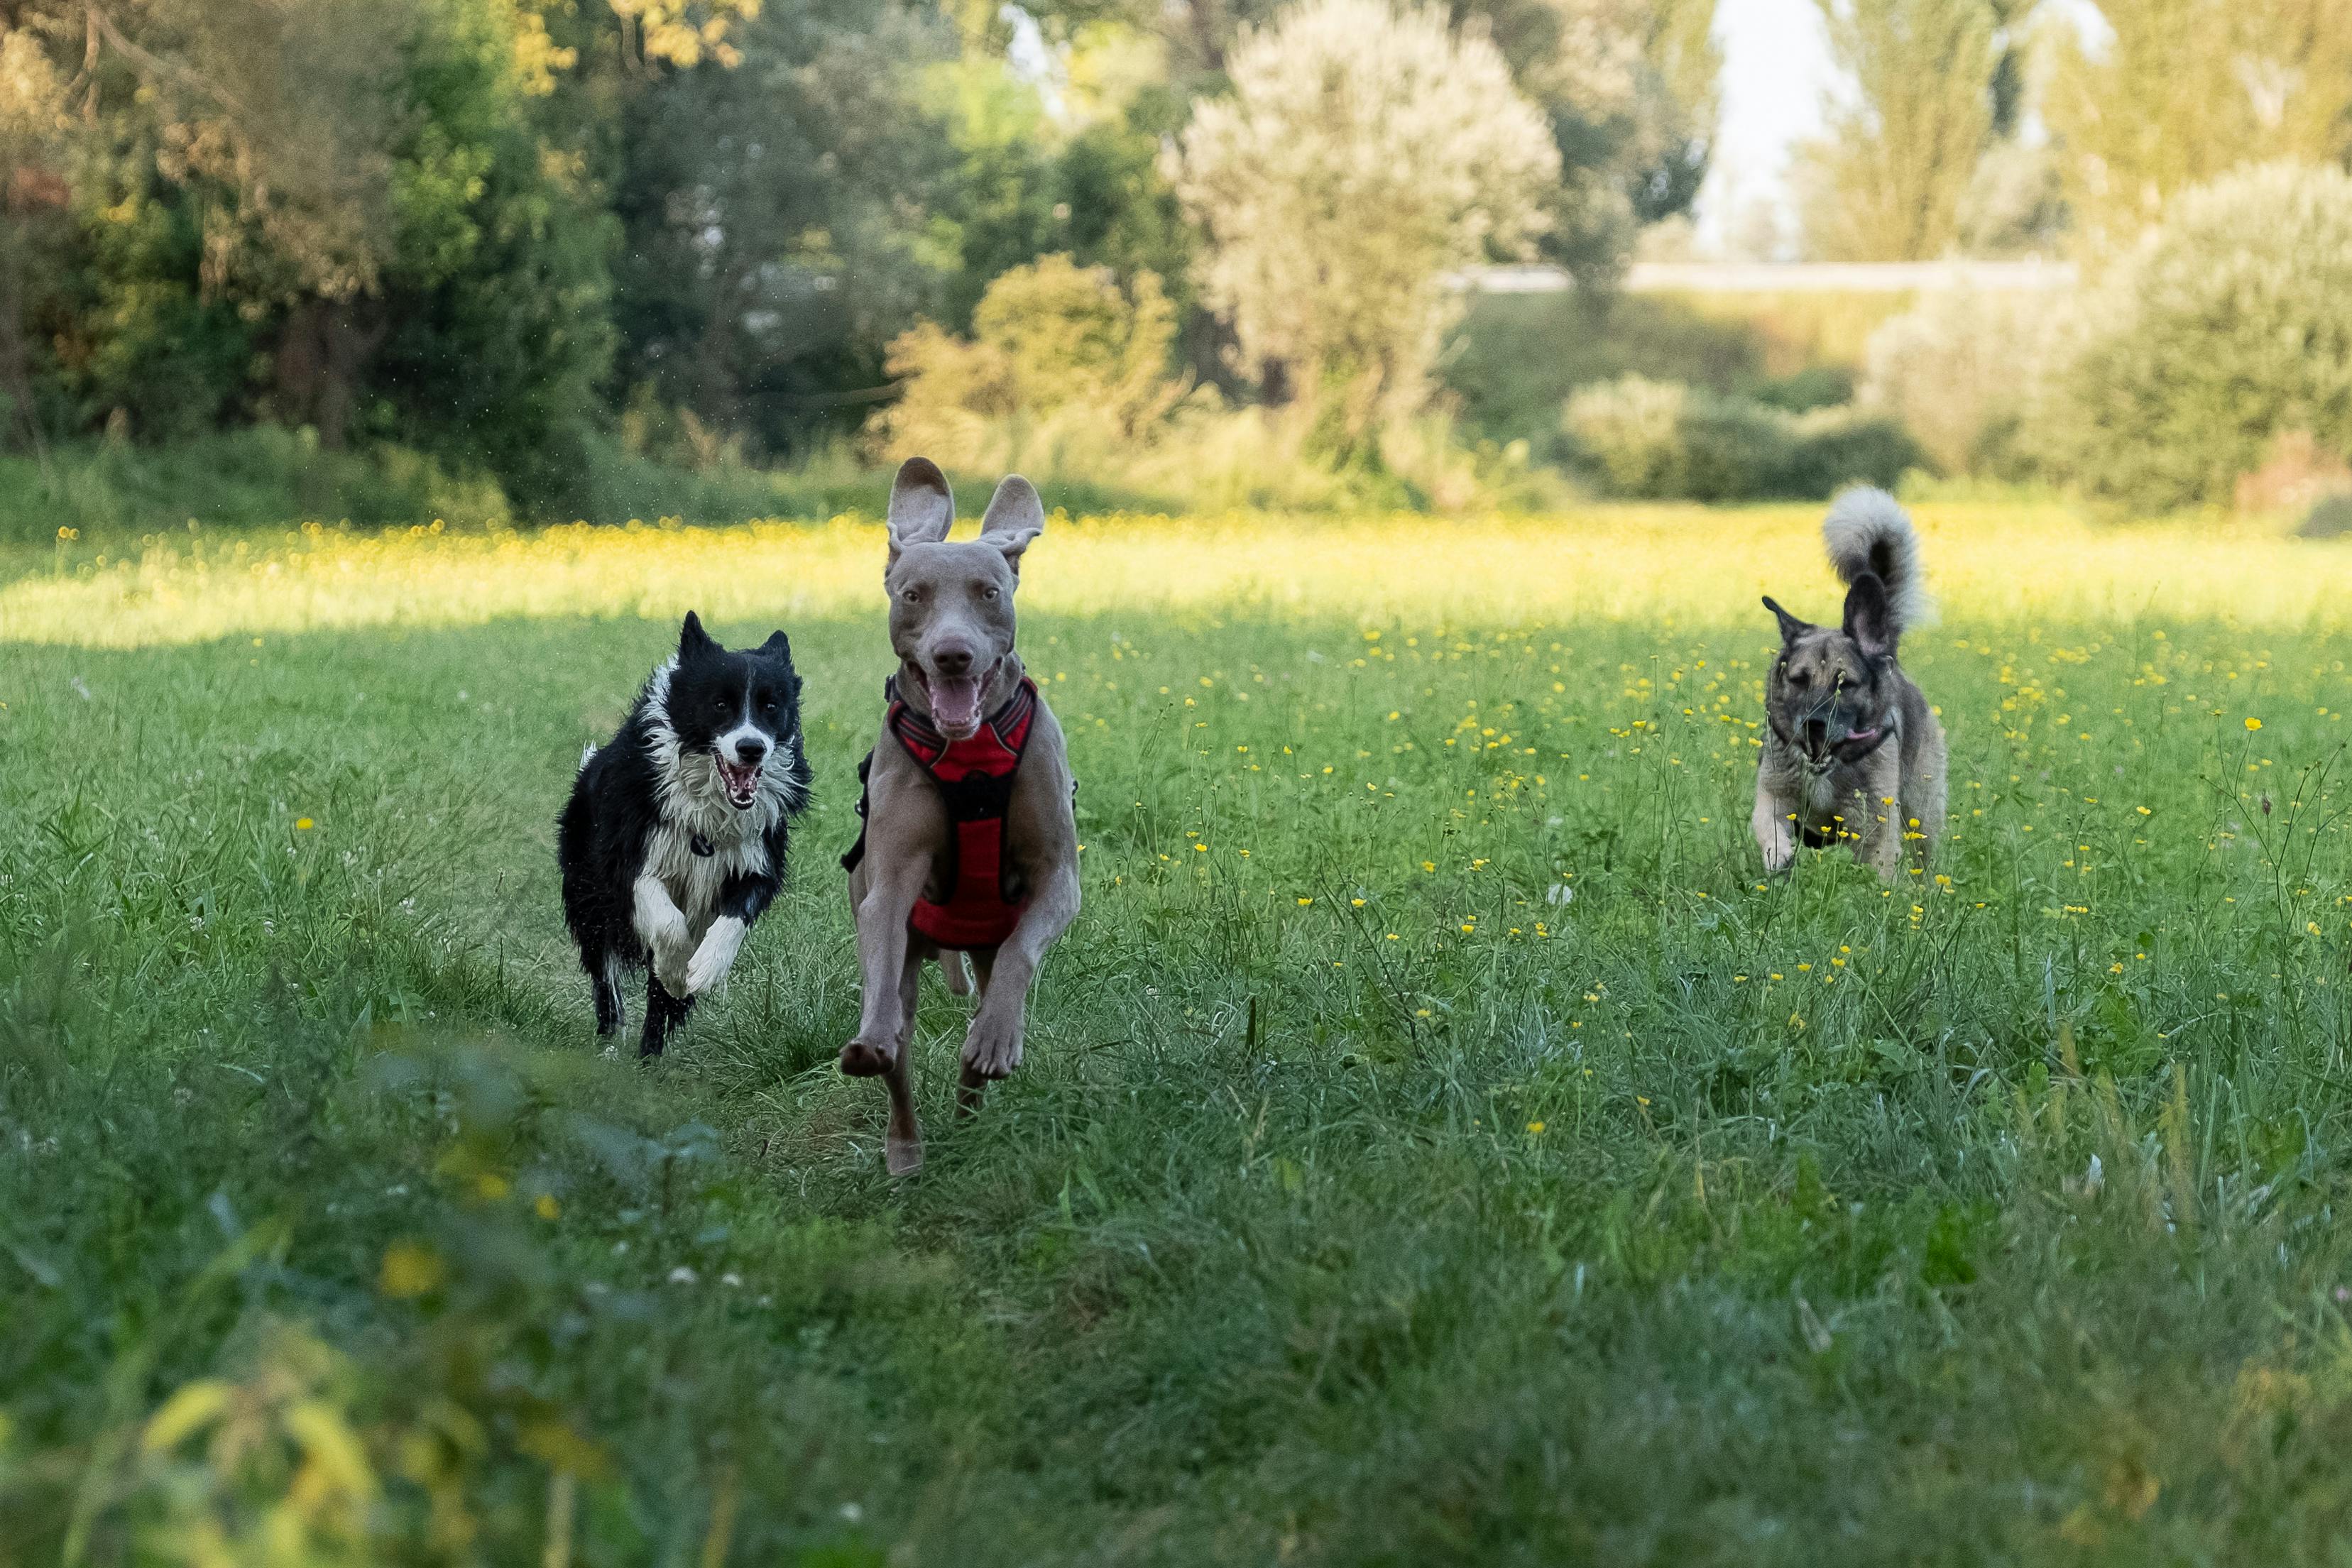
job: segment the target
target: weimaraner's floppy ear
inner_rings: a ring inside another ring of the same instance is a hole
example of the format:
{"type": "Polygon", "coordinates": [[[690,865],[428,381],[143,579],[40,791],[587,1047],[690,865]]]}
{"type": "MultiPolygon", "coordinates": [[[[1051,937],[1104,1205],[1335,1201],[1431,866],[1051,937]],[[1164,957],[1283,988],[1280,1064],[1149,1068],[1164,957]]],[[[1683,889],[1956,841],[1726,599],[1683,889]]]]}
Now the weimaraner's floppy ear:
{"type": "Polygon", "coordinates": [[[891,559],[894,563],[902,549],[912,545],[940,542],[946,538],[954,519],[954,500],[941,470],[928,458],[913,457],[903,463],[894,481],[887,512],[891,559]]]}
{"type": "Polygon", "coordinates": [[[1784,644],[1792,643],[1807,631],[1811,630],[1811,624],[1791,614],[1769,595],[1762,599],[1763,605],[1774,613],[1778,621],[1784,644]]]}
{"type": "Polygon", "coordinates": [[[1024,551],[1043,531],[1045,521],[1042,502],[1033,485],[1020,475],[1009,475],[1000,483],[992,496],[982,522],[981,542],[997,546],[1017,575],[1024,551]]]}

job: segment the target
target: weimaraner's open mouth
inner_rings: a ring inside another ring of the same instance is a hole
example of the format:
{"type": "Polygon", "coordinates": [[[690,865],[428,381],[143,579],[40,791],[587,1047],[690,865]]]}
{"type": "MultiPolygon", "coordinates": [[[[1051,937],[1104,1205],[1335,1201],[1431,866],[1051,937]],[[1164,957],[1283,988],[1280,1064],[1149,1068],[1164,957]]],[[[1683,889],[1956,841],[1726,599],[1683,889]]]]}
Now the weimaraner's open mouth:
{"type": "Polygon", "coordinates": [[[1000,659],[981,671],[951,676],[918,665],[915,670],[924,687],[933,723],[950,739],[965,739],[977,733],[981,724],[982,695],[1002,664],[1000,659]]]}

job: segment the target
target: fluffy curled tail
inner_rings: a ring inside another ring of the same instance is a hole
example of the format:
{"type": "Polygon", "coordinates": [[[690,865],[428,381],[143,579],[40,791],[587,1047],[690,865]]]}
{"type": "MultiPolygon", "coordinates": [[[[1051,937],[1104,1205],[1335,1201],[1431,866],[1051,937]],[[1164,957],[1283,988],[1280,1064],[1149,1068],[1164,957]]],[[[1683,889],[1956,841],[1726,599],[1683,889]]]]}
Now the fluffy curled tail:
{"type": "Polygon", "coordinates": [[[1864,572],[1874,573],[1885,583],[1895,634],[1931,622],[1936,610],[1926,587],[1916,533],[1906,512],[1891,495],[1878,488],[1854,487],[1836,496],[1824,519],[1822,532],[1830,559],[1841,581],[1850,586],[1864,572]]]}

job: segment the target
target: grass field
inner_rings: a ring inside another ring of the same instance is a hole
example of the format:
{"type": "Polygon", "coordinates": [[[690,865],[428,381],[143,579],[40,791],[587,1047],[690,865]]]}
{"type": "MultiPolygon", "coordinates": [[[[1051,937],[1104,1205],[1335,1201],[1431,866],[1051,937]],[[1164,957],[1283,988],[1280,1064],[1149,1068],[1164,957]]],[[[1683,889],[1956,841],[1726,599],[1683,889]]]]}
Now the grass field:
{"type": "Polygon", "coordinates": [[[1820,617],[1835,603],[1808,511],[1610,510],[1542,521],[1060,519],[1028,558],[1023,642],[1073,738],[1087,905],[1039,983],[1024,1069],[965,1124],[946,1114],[961,1013],[933,983],[919,1032],[930,1161],[905,1184],[882,1175],[880,1093],[832,1071],[857,1000],[838,854],[887,666],[873,527],[151,537],[128,562],[61,541],[0,587],[0,1563],[2339,1563],[2352,1517],[2351,902],[2342,782],[2352,548],[2177,528],[2100,533],[2060,512],[1949,507],[1922,517],[1947,618],[1905,650],[1953,737],[1952,835],[1935,870],[1890,890],[1834,855],[1762,886],[1746,826],[1771,592],[1820,617]],[[690,605],[733,639],[792,632],[819,784],[789,892],[668,1060],[600,1058],[557,912],[551,825],[583,738],[602,737],[690,605]]]}

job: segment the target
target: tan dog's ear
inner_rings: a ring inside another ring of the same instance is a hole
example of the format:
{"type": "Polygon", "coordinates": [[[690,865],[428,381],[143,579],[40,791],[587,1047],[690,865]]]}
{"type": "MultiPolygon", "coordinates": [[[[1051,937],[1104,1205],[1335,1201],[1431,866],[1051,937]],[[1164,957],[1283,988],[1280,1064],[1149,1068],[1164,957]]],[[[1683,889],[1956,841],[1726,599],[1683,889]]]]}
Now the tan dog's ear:
{"type": "Polygon", "coordinates": [[[911,545],[940,542],[947,537],[954,518],[953,496],[940,469],[928,458],[915,457],[904,462],[894,480],[887,514],[890,545],[890,559],[894,563],[902,549],[911,545]]]}
{"type": "Polygon", "coordinates": [[[1777,618],[1784,644],[1792,644],[1806,632],[1813,629],[1811,623],[1803,621],[1789,612],[1771,597],[1766,595],[1761,601],[1777,618]]]}
{"type": "Polygon", "coordinates": [[[1024,551],[1043,531],[1045,520],[1040,498],[1033,485],[1020,475],[1007,476],[997,486],[983,517],[980,541],[998,547],[1017,576],[1024,551]]]}

